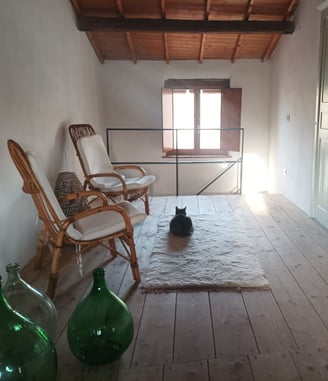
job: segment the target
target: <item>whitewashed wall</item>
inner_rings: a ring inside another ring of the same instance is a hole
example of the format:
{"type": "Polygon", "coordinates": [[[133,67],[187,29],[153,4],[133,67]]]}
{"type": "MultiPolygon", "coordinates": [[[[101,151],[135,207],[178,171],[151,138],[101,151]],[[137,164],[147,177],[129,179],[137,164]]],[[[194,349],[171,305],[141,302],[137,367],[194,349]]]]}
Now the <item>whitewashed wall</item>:
{"type": "Polygon", "coordinates": [[[76,160],[66,136],[65,129],[70,123],[89,122],[97,126],[103,125],[103,109],[100,73],[102,67],[97,59],[86,35],[77,31],[71,6],[69,0],[0,0],[0,23],[1,27],[0,40],[1,51],[0,58],[0,224],[0,274],[5,277],[5,265],[11,261],[17,261],[23,266],[34,254],[39,230],[35,209],[30,197],[21,192],[22,181],[8,154],[6,143],[9,138],[16,140],[26,148],[31,149],[39,154],[46,171],[54,185],[59,170],[76,170],[76,160]]]}
{"type": "Polygon", "coordinates": [[[314,141],[316,124],[316,102],[319,73],[320,14],[315,8],[322,1],[307,1],[303,0],[300,4],[296,19],[296,29],[293,35],[283,37],[272,60],[273,75],[272,80],[272,91],[270,165],[269,190],[274,193],[281,193],[306,212],[311,213],[313,171],[314,141]]]}
{"type": "MultiPolygon", "coordinates": [[[[194,62],[172,62],[168,64],[161,62],[139,62],[135,64],[128,62],[109,62],[105,64],[104,71],[105,97],[106,109],[105,126],[109,128],[161,128],[161,90],[167,78],[231,78],[231,87],[242,87],[242,126],[245,130],[245,157],[243,191],[255,190],[259,191],[266,190],[269,135],[269,125],[271,82],[271,62],[249,61],[244,60],[232,64],[228,61],[208,61],[201,64],[194,62]]],[[[130,157],[132,152],[148,156],[151,161],[157,160],[161,153],[161,145],[160,134],[156,138],[152,136],[142,143],[135,144],[137,139],[133,138],[127,142],[126,151],[120,150],[120,157],[130,157]]],[[[158,176],[158,180],[154,185],[152,190],[153,194],[167,194],[174,191],[174,168],[165,167],[165,171],[162,167],[151,168],[158,176]]],[[[196,168],[189,167],[182,170],[186,175],[180,182],[185,185],[181,190],[182,194],[190,194],[196,189],[193,185],[196,172],[200,179],[200,184],[206,183],[208,177],[206,166],[202,165],[196,168]]],[[[226,188],[231,187],[231,178],[226,188]]],[[[212,167],[207,170],[211,172],[212,167]]]]}

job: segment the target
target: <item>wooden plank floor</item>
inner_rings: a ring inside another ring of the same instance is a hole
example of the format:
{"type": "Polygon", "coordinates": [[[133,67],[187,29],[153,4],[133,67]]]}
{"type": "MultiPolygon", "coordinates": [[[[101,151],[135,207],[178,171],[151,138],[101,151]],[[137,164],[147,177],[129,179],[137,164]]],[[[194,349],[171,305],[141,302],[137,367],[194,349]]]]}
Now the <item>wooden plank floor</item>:
{"type": "MultiPolygon", "coordinates": [[[[229,292],[192,292],[153,294],[142,294],[140,287],[134,288],[130,268],[123,260],[117,259],[105,268],[108,286],[127,302],[134,318],[135,332],[133,342],[119,361],[102,367],[93,367],[82,364],[70,353],[66,337],[66,323],[76,305],[88,292],[92,283],[91,270],[101,264],[106,256],[102,249],[96,249],[86,255],[83,261],[84,275],[80,275],[79,266],[74,262],[68,264],[58,283],[58,291],[55,301],[59,317],[56,344],[59,362],[58,381],[82,380],[103,381],[263,381],[271,380],[278,381],[328,381],[328,231],[280,195],[257,194],[252,197],[236,196],[203,196],[155,197],[151,199],[151,215],[141,224],[135,228],[135,238],[141,273],[145,275],[156,233],[158,220],[162,214],[173,214],[176,205],[185,206],[190,214],[215,214],[219,217],[223,210],[236,216],[249,236],[256,238],[260,251],[259,259],[272,290],[229,292]]],[[[23,277],[37,287],[45,289],[47,280],[47,270],[35,272],[31,262],[22,272],[23,277]]],[[[67,248],[67,256],[71,255],[73,248],[67,248]]]]}

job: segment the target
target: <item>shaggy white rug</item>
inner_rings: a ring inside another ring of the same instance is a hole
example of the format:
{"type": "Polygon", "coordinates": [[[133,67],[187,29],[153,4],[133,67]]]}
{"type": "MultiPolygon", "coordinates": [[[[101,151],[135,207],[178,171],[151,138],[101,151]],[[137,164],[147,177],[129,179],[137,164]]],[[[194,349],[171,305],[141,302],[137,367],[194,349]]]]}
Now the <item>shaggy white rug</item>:
{"type": "Polygon", "coordinates": [[[194,231],[192,237],[177,237],[168,233],[171,216],[166,215],[161,217],[150,261],[149,269],[142,284],[144,291],[149,292],[184,290],[208,290],[229,289],[234,290],[242,288],[256,288],[269,289],[269,284],[264,275],[256,254],[257,250],[256,241],[248,238],[244,232],[237,219],[230,215],[204,215],[192,216],[194,231]]]}

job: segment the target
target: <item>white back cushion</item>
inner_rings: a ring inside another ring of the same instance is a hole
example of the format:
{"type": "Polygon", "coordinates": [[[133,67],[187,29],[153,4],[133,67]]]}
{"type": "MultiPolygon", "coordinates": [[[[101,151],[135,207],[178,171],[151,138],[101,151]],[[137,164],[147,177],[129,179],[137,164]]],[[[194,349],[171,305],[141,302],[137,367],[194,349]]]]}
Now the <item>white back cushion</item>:
{"type": "MultiPolygon", "coordinates": [[[[49,202],[60,220],[65,220],[66,217],[62,209],[48,180],[40,164],[39,163],[37,155],[31,151],[27,151],[26,154],[33,171],[39,183],[47,197],[49,202]]],[[[71,225],[70,225],[66,232],[75,239],[79,239],[81,237],[81,233],[77,230],[71,225]]]]}
{"type": "MultiPolygon", "coordinates": [[[[107,152],[101,136],[99,135],[92,135],[90,136],[86,136],[81,138],[77,141],[77,145],[86,171],[88,175],[103,173],[116,173],[112,165],[107,152]]],[[[101,190],[105,189],[110,188],[121,183],[117,178],[113,177],[96,177],[91,180],[91,184],[97,189],[101,190]]]]}
{"type": "Polygon", "coordinates": [[[104,173],[113,172],[113,167],[110,160],[101,136],[99,135],[93,135],[80,138],[77,142],[78,148],[85,166],[85,168],[88,174],[104,173]]]}

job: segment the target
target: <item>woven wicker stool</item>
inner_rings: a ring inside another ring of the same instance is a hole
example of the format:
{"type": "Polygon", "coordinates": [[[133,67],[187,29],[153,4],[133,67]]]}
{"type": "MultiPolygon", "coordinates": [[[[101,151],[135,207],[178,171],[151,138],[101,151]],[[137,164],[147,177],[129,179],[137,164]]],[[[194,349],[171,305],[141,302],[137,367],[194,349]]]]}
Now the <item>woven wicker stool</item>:
{"type": "Polygon", "coordinates": [[[82,191],[84,190],[82,185],[76,174],[73,172],[64,171],[66,172],[60,172],[56,180],[55,190],[55,194],[58,199],[63,211],[67,217],[71,216],[85,210],[89,208],[87,200],[85,198],[81,198],[67,201],[61,201],[60,198],[68,194],[82,191]]]}

